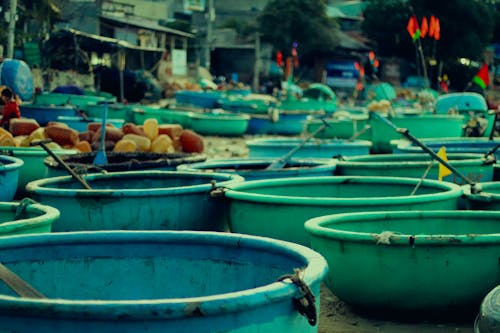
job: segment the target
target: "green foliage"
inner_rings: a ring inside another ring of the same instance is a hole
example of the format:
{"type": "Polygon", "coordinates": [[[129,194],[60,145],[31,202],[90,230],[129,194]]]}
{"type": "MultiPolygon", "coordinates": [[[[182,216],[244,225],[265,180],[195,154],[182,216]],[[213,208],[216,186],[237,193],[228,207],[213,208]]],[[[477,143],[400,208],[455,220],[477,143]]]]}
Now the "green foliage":
{"type": "Polygon", "coordinates": [[[314,57],[333,50],[338,46],[339,42],[337,35],[338,27],[337,23],[326,16],[326,6],[324,0],[271,0],[267,5],[259,17],[258,21],[263,40],[272,44],[275,50],[281,50],[284,57],[290,56],[293,41],[298,43],[298,52],[302,60],[306,59],[310,62],[314,57]]]}

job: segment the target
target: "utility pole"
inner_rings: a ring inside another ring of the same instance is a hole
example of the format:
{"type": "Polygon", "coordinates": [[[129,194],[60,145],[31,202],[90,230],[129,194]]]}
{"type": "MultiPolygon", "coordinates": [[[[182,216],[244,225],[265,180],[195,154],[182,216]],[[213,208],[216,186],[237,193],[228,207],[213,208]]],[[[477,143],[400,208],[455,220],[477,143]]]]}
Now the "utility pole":
{"type": "Polygon", "coordinates": [[[13,58],[14,54],[14,46],[15,28],[17,13],[17,0],[10,0],[10,5],[8,19],[8,31],[7,52],[7,58],[13,58]]]}
{"type": "Polygon", "coordinates": [[[205,66],[208,70],[210,69],[211,61],[210,57],[212,40],[212,23],[215,19],[215,17],[214,0],[208,0],[207,5],[207,20],[205,54],[204,58],[205,60],[205,66]]]}
{"type": "Polygon", "coordinates": [[[255,56],[253,82],[253,91],[258,93],[260,77],[259,79],[260,69],[260,36],[259,32],[255,32],[255,56]]]}

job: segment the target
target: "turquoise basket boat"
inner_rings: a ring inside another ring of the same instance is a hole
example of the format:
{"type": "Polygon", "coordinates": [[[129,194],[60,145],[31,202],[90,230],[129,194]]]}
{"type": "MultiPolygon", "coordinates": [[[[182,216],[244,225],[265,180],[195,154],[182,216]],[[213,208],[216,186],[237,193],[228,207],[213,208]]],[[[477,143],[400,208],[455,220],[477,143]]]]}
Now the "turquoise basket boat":
{"type": "MultiPolygon", "coordinates": [[[[422,178],[431,163],[432,167],[424,178],[437,180],[439,173],[439,163],[426,154],[379,154],[374,155],[347,157],[337,162],[336,175],[380,176],[408,177],[417,178],[422,178]]],[[[483,182],[492,181],[493,177],[495,158],[486,158],[481,154],[466,154],[452,153],[447,155],[448,162],[464,175],[474,182],[483,182]]],[[[465,184],[463,180],[455,175],[451,174],[442,178],[445,181],[452,182],[461,185],[465,184]]]]}
{"type": "MultiPolygon", "coordinates": [[[[363,140],[348,140],[326,139],[322,140],[316,139],[311,139],[302,146],[293,156],[295,158],[331,158],[338,155],[347,156],[365,155],[369,154],[370,149],[372,145],[371,142],[363,140]]],[[[270,139],[265,138],[261,139],[248,140],[246,143],[249,149],[249,158],[278,158],[283,156],[296,147],[299,146],[304,139],[298,138],[272,138],[270,139]]]]}
{"type": "Polygon", "coordinates": [[[219,91],[213,91],[209,92],[203,91],[177,91],[175,94],[175,99],[177,104],[185,105],[196,106],[204,108],[215,108],[219,105],[218,102],[222,97],[223,93],[219,91]]]}
{"type": "Polygon", "coordinates": [[[334,160],[318,159],[292,159],[281,168],[268,170],[267,168],[276,160],[270,159],[211,159],[204,162],[188,164],[181,164],[176,169],[180,171],[194,171],[217,172],[222,173],[237,174],[243,177],[246,181],[253,180],[259,180],[273,178],[298,177],[306,177],[329,176],[333,175],[336,167],[334,160]]]}
{"type": "Polygon", "coordinates": [[[32,104],[22,104],[19,106],[22,117],[34,119],[42,126],[44,126],[48,123],[57,121],[58,118],[63,116],[68,117],[74,117],[77,113],[75,108],[71,106],[42,105],[32,104]]]}
{"type": "Polygon", "coordinates": [[[466,312],[475,314],[481,300],[489,290],[500,283],[498,256],[500,252],[500,235],[499,230],[500,212],[448,211],[393,211],[341,214],[318,217],[306,222],[305,227],[311,238],[311,246],[325,257],[331,268],[325,282],[335,295],[352,305],[378,312],[399,314],[404,313],[412,319],[418,314],[443,317],[447,314],[456,319],[457,313],[466,312]]]}
{"type": "Polygon", "coordinates": [[[211,198],[210,191],[218,186],[224,186],[244,179],[237,175],[195,173],[167,171],[149,171],[114,172],[103,174],[90,174],[84,177],[92,189],[88,190],[70,176],[48,178],[28,183],[26,189],[35,200],[59,209],[62,214],[53,231],[107,230],[201,230],[224,231],[227,225],[224,201],[211,198]]]}
{"type": "Polygon", "coordinates": [[[396,210],[417,210],[421,209],[436,210],[442,209],[455,210],[458,204],[458,199],[462,194],[462,188],[455,184],[430,180],[424,180],[415,195],[411,194],[419,180],[410,178],[386,177],[349,177],[334,176],[330,177],[308,177],[260,180],[245,182],[228,186],[224,194],[229,202],[229,225],[232,232],[270,237],[293,242],[304,245],[309,245],[309,237],[303,227],[306,220],[319,216],[337,213],[367,211],[396,210]]]}
{"type": "Polygon", "coordinates": [[[95,104],[107,101],[106,97],[96,96],[82,95],[59,93],[42,93],[35,96],[33,104],[42,105],[71,105],[78,108],[80,110],[86,110],[88,104],[95,104]]]}
{"type": "Polygon", "coordinates": [[[363,115],[353,115],[355,114],[343,117],[340,116],[332,118],[327,118],[323,120],[319,119],[308,119],[305,125],[305,132],[310,133],[314,132],[326,122],[327,126],[314,137],[319,138],[326,138],[349,139],[355,135],[357,135],[357,139],[364,140],[371,140],[372,136],[369,128],[364,129],[369,125],[369,119],[367,114],[363,115]]]}
{"type": "Polygon", "coordinates": [[[28,201],[23,201],[19,202],[0,202],[0,236],[9,236],[30,234],[39,233],[46,233],[50,232],[54,222],[56,222],[60,215],[58,210],[52,207],[28,201]]]}
{"type": "MultiPolygon", "coordinates": [[[[20,147],[0,146],[0,155],[7,155],[21,159],[24,163],[19,169],[19,179],[17,187],[16,196],[17,197],[23,196],[27,194],[25,191],[25,185],[29,182],[47,177],[47,169],[44,164],[44,160],[48,155],[48,153],[40,147],[20,147]]],[[[54,149],[52,150],[56,155],[71,154],[76,154],[77,150],[59,149],[54,149]]]]}
{"type": "Polygon", "coordinates": [[[482,302],[480,307],[478,316],[476,318],[474,326],[474,333],[495,333],[500,326],[500,313],[499,309],[498,304],[500,304],[500,285],[489,292],[484,298],[482,302]]]}
{"type": "Polygon", "coordinates": [[[159,124],[179,124],[185,128],[191,128],[191,118],[192,112],[188,111],[178,110],[165,109],[161,108],[143,107],[136,107],[130,110],[130,115],[131,121],[137,124],[142,125],[147,118],[153,118],[157,120],[159,124]]]}
{"type": "MultiPolygon", "coordinates": [[[[428,138],[461,137],[463,132],[464,115],[445,115],[423,114],[422,115],[400,116],[396,116],[389,119],[396,127],[408,129],[411,134],[419,139],[428,138]]],[[[378,153],[392,153],[391,140],[399,139],[404,137],[386,124],[383,120],[371,115],[370,119],[373,147],[372,151],[378,153]]]]}
{"type": "Polygon", "coordinates": [[[247,130],[250,116],[242,114],[220,113],[195,113],[193,112],[188,115],[191,119],[191,129],[198,133],[203,135],[236,136],[242,136],[247,130]]]}
{"type": "Polygon", "coordinates": [[[470,92],[459,92],[455,93],[450,93],[439,96],[436,101],[435,106],[436,113],[438,114],[457,113],[465,116],[464,123],[465,124],[472,118],[484,118],[487,124],[483,132],[480,136],[488,136],[491,132],[495,121],[495,117],[494,113],[489,113],[487,103],[484,97],[478,93],[470,92]]]}
{"type": "Polygon", "coordinates": [[[0,201],[12,201],[14,197],[17,190],[19,179],[19,170],[24,165],[24,161],[18,158],[0,155],[0,201]]]}
{"type": "Polygon", "coordinates": [[[500,182],[493,181],[495,182],[487,182],[476,185],[477,193],[471,193],[470,185],[464,185],[464,196],[466,200],[466,205],[468,209],[479,210],[483,210],[500,211],[500,182]]]}
{"type": "Polygon", "coordinates": [[[101,103],[91,103],[87,105],[85,111],[85,115],[89,118],[95,118],[100,119],[103,117],[104,111],[105,106],[107,106],[107,119],[121,119],[125,122],[126,121],[131,121],[129,113],[134,106],[133,104],[127,105],[119,103],[111,103],[106,105],[101,103]]]}
{"type": "MultiPolygon", "coordinates": [[[[325,261],[318,253],[299,245],[262,238],[225,233],[203,232],[129,232],[100,232],[60,233],[7,238],[0,243],[0,261],[47,297],[40,299],[19,297],[4,285],[0,283],[0,325],[4,331],[22,333],[51,333],[55,332],[94,333],[116,332],[129,333],[150,332],[202,333],[223,332],[240,333],[271,332],[314,333],[318,331],[318,325],[313,326],[293,306],[305,295],[291,280],[278,281],[281,276],[294,273],[294,269],[301,268],[300,279],[308,286],[316,300],[310,304],[319,307],[320,284],[328,269],[325,261]]],[[[308,312],[313,312],[315,306],[311,306],[308,312]]]]}
{"type": "MultiPolygon", "coordinates": [[[[96,152],[84,153],[68,155],[60,155],[60,159],[77,172],[81,174],[105,171],[112,172],[135,171],[153,170],[174,171],[181,164],[200,163],[206,161],[207,157],[203,154],[193,153],[170,153],[162,154],[158,153],[140,152],[127,153],[109,152],[106,153],[108,163],[96,166],[94,163],[96,152]]],[[[67,170],[50,156],[44,159],[44,163],[48,171],[46,178],[69,175],[67,170]]]]}
{"type": "MultiPolygon", "coordinates": [[[[445,147],[447,153],[458,153],[462,154],[471,153],[485,154],[500,144],[500,138],[496,138],[492,140],[485,138],[462,137],[458,138],[448,138],[444,138],[422,139],[421,142],[431,149],[436,152],[442,147],[445,147]]],[[[394,154],[411,153],[426,153],[418,146],[413,144],[409,141],[405,140],[398,140],[393,142],[394,154]]],[[[500,148],[495,153],[497,160],[500,160],[500,148]]]]}

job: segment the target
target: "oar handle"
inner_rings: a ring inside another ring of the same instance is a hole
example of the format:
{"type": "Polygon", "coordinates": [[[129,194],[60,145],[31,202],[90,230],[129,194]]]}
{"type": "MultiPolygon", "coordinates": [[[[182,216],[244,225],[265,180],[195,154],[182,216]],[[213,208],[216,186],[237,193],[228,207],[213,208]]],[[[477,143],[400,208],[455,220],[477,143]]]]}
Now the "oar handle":
{"type": "Polygon", "coordinates": [[[397,132],[403,135],[412,142],[416,144],[422,148],[426,152],[431,155],[434,159],[438,161],[449,169],[455,174],[467,183],[472,187],[475,183],[470,180],[469,178],[464,175],[457,169],[439,156],[439,155],[429,148],[419,140],[409,133],[409,130],[405,128],[397,128],[397,132]]]}
{"type": "Polygon", "coordinates": [[[312,134],[301,141],[299,145],[298,145],[292,149],[285,155],[276,161],[270,164],[266,169],[275,169],[281,167],[288,162],[289,159],[300,149],[311,139],[315,137],[315,136],[326,128],[330,124],[327,124],[325,120],[323,120],[323,124],[315,130],[312,134]]]}
{"type": "Polygon", "coordinates": [[[463,180],[473,188],[475,184],[471,180],[450,164],[439,156],[418,139],[411,134],[408,129],[404,128],[399,128],[393,123],[389,120],[373,111],[372,113],[375,116],[397,132],[405,136],[409,140],[423,149],[427,153],[442,164],[452,171],[452,172],[463,180]]]}
{"type": "Polygon", "coordinates": [[[38,291],[6,266],[0,263],[0,278],[4,283],[21,297],[34,298],[47,298],[43,294],[38,291]]]}
{"type": "Polygon", "coordinates": [[[34,141],[30,143],[31,146],[40,145],[50,156],[67,170],[73,177],[75,179],[86,189],[90,190],[92,189],[86,181],[76,173],[75,173],[73,169],[68,165],[45,144],[49,143],[53,140],[48,139],[46,140],[34,141]]]}

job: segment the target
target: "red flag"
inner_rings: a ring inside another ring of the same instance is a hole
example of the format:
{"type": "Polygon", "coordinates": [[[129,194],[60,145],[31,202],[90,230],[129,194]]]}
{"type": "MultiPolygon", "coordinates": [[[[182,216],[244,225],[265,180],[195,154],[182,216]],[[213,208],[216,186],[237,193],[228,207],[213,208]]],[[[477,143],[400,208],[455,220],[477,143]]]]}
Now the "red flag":
{"type": "Polygon", "coordinates": [[[411,37],[413,38],[415,34],[418,29],[418,23],[417,19],[415,15],[413,15],[413,16],[409,18],[407,25],[407,30],[411,37]]]}
{"type": "Polygon", "coordinates": [[[426,17],[423,17],[420,30],[421,34],[421,36],[423,39],[427,35],[428,29],[429,31],[428,21],[426,17]]]}
{"type": "Polygon", "coordinates": [[[435,29],[435,25],[436,17],[433,15],[430,17],[429,26],[428,36],[432,38],[434,37],[435,29]]]}
{"type": "Polygon", "coordinates": [[[489,78],[489,74],[488,65],[484,63],[478,72],[475,76],[474,75],[473,82],[479,85],[482,89],[486,89],[490,82],[489,78]]]}
{"type": "Polygon", "coordinates": [[[282,53],[281,51],[277,51],[276,57],[276,61],[278,66],[281,67],[283,66],[283,58],[282,53]]]}
{"type": "Polygon", "coordinates": [[[434,38],[436,41],[440,39],[440,23],[438,18],[436,18],[435,21],[434,34],[434,38]]]}

